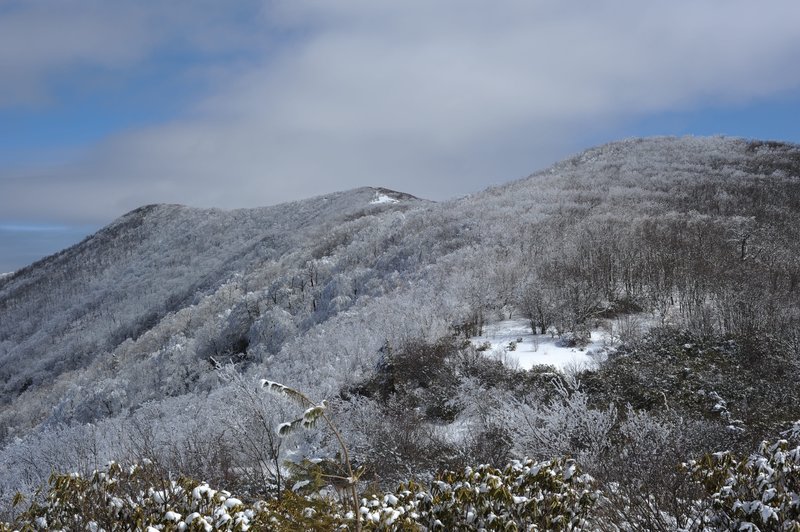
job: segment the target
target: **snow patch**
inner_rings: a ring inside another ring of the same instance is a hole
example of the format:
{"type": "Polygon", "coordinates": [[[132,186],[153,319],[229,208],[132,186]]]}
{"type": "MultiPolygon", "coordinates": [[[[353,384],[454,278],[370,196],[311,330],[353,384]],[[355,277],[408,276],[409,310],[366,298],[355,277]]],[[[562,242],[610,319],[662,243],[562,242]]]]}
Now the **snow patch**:
{"type": "Polygon", "coordinates": [[[590,343],[584,347],[566,347],[559,345],[559,336],[547,334],[532,334],[528,321],[523,319],[510,319],[486,325],[484,335],[471,338],[473,345],[490,356],[494,356],[509,366],[527,370],[536,365],[551,365],[562,370],[568,367],[590,365],[607,353],[611,344],[609,332],[602,330],[591,330],[590,343]]]}
{"type": "Polygon", "coordinates": [[[369,204],[378,204],[397,203],[400,201],[387,195],[382,193],[376,192],[375,197],[369,204]]]}

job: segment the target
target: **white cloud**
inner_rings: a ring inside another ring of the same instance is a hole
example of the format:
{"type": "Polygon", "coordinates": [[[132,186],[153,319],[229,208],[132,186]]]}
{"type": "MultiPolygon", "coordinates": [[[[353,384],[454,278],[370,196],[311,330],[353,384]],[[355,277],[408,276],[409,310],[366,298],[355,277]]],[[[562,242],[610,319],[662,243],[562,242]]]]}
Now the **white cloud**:
{"type": "MultiPolygon", "coordinates": [[[[510,1],[486,3],[476,0],[380,2],[361,0],[330,2],[294,0],[268,4],[260,39],[243,31],[237,38],[264,45],[262,63],[234,76],[227,72],[217,77],[215,92],[195,105],[189,117],[163,125],[121,134],[98,145],[72,165],[37,171],[38,178],[4,182],[0,210],[19,214],[44,209],[68,217],[111,218],[142,203],[162,201],[228,207],[268,204],[366,184],[395,188],[436,199],[477,190],[487,184],[521,176],[575,149],[575,137],[584,131],[645,114],[722,103],[744,102],[800,87],[800,71],[792,67],[800,53],[800,5],[794,0],[761,4],[736,0],[653,2],[629,1],[591,2],[510,1]]],[[[152,35],[133,32],[119,37],[131,47],[110,48],[101,61],[133,61],[153,52],[152,35]]],[[[183,32],[199,40],[207,24],[195,23],[183,32]]],[[[96,34],[78,51],[96,47],[96,34]]],[[[231,30],[217,39],[217,45],[237,33],[231,30]]],[[[0,70],[9,68],[0,54],[0,70]]]]}
{"type": "MultiPolygon", "coordinates": [[[[21,105],[45,106],[58,97],[56,86],[59,80],[80,69],[111,75],[119,75],[143,63],[165,48],[214,54],[254,45],[258,40],[256,35],[242,32],[237,10],[211,0],[178,0],[167,2],[159,0],[66,0],[54,2],[49,0],[5,0],[0,6],[0,71],[3,81],[0,85],[0,108],[21,105]]],[[[238,3],[240,8],[250,5],[252,1],[238,3]]]]}

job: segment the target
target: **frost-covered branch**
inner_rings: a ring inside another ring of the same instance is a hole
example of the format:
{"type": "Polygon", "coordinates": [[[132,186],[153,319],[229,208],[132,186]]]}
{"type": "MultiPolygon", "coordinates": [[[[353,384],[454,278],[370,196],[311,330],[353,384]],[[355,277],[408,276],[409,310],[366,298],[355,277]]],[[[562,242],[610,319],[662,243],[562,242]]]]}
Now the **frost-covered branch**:
{"type": "Polygon", "coordinates": [[[286,397],[302,406],[307,406],[303,416],[292,421],[280,424],[277,430],[280,436],[287,436],[300,427],[307,429],[313,428],[319,419],[323,419],[338,441],[342,453],[344,465],[348,474],[346,478],[348,491],[350,492],[351,501],[357,531],[361,531],[361,515],[359,509],[358,493],[356,487],[361,471],[354,473],[349,457],[349,453],[341,434],[326,413],[327,406],[324,400],[317,404],[303,393],[279,383],[263,379],[261,383],[261,387],[272,393],[286,397]]]}

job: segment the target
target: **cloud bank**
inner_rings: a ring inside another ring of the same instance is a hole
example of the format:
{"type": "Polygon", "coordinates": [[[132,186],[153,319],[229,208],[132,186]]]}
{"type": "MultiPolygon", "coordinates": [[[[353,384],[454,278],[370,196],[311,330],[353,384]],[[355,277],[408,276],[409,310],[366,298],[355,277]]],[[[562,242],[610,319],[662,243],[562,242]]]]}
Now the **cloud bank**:
{"type": "Polygon", "coordinates": [[[78,10],[55,21],[43,8],[20,9],[19,20],[0,22],[0,74],[17,79],[0,90],[0,105],[30,104],[32,98],[59,98],[49,81],[52,72],[88,64],[99,70],[134,69],[157,59],[167,41],[180,39],[186,49],[234,56],[245,51],[251,59],[244,68],[208,70],[209,89],[189,103],[183,115],[155,126],[120,132],[75,154],[70,162],[45,167],[34,164],[0,171],[0,213],[10,219],[26,219],[43,212],[51,219],[91,222],[109,220],[144,203],[170,202],[231,208],[264,205],[364,185],[384,186],[439,200],[527,174],[581,147],[576,140],[648,114],[714,105],[735,105],[799,89],[800,71],[793,67],[800,54],[800,4],[791,0],[766,5],[743,1],[601,2],[507,1],[488,3],[475,0],[380,2],[357,0],[326,2],[296,0],[264,4],[247,20],[220,11],[223,4],[132,2],[121,13],[98,1],[65,2],[78,10]],[[53,33],[51,46],[31,46],[17,56],[5,45],[22,43],[30,28],[53,33]],[[73,23],[80,27],[68,35],[63,27],[73,23]],[[18,29],[6,34],[4,25],[18,29]]]}

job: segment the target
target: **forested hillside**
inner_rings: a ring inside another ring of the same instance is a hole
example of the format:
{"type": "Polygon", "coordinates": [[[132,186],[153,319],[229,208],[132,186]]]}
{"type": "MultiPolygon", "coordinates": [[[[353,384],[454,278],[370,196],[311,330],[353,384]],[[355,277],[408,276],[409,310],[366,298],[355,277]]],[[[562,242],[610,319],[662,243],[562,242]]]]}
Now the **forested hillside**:
{"type": "MultiPolygon", "coordinates": [[[[233,492],[246,501],[274,498],[289,488],[308,505],[320,503],[319,493],[334,493],[342,472],[340,435],[358,472],[358,494],[395,489],[399,482],[429,482],[442,471],[504,465],[528,457],[551,465],[575,496],[571,526],[615,530],[692,529],[737,527],[758,512],[762,531],[796,514],[769,499],[725,513],[725,502],[714,501],[710,470],[731,465],[703,461],[708,452],[729,451],[746,456],[764,439],[793,438],[792,423],[800,418],[800,146],[725,138],[657,138],[629,140],[594,148],[519,181],[439,204],[385,189],[365,188],[262,209],[225,211],[161,205],[138,208],[77,245],[0,279],[0,468],[0,499],[8,519],[20,512],[9,504],[17,490],[29,495],[54,471],[90,474],[110,461],[147,463],[156,479],[193,478],[233,492]],[[535,344],[547,341],[578,352],[593,341],[592,364],[553,364],[521,369],[514,362],[515,341],[494,350],[476,340],[491,324],[521,319],[535,344]],[[337,432],[321,424],[280,437],[274,429],[321,402],[337,432]],[[298,406],[261,388],[261,379],[281,382],[306,394],[313,403],[298,406]],[[572,480],[572,466],[591,475],[572,480]],[[775,518],[760,512],[773,503],[775,518]]],[[[519,480],[517,465],[479,473],[519,480]]],[[[507,519],[552,527],[567,521],[537,521],[519,512],[507,519]]],[[[347,507],[323,510],[350,524],[347,507]]],[[[443,497],[434,481],[420,497],[443,497]]],[[[431,508],[429,524],[444,516],[431,508]]],[[[798,491],[795,469],[788,489],[798,491]]],[[[445,485],[468,482],[455,475],[445,485]]]]}

